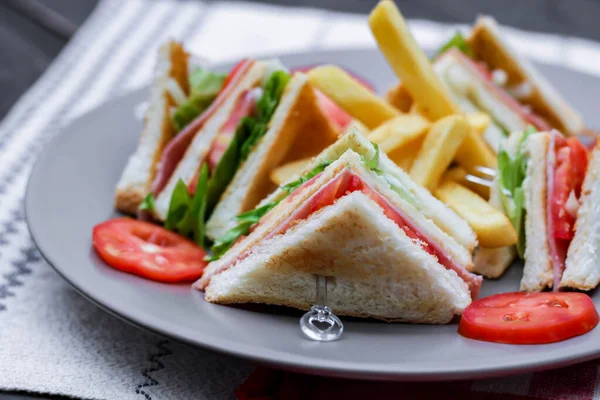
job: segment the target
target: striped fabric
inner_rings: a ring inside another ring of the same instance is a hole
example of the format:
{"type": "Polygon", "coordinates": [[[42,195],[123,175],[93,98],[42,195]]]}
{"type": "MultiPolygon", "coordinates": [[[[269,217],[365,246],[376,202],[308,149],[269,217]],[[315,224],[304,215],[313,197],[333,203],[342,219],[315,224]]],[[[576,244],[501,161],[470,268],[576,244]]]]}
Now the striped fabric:
{"type": "MultiPolygon", "coordinates": [[[[212,62],[231,60],[242,56],[330,48],[375,46],[363,16],[310,9],[298,9],[241,3],[176,2],[172,0],[103,0],[86,23],[43,76],[19,101],[0,125],[0,331],[0,389],[59,394],[89,399],[228,399],[255,368],[251,364],[171,341],[129,326],[94,306],[68,287],[41,258],[29,236],[23,215],[22,202],[28,174],[36,155],[64,124],[110,97],[144,85],[149,81],[156,48],[165,38],[182,39],[194,53],[212,62]]],[[[568,373],[555,371],[506,379],[441,385],[381,385],[328,380],[259,369],[238,393],[249,398],[263,390],[303,390],[308,397],[319,398],[321,392],[314,388],[336,388],[344,393],[363,393],[363,398],[386,388],[415,399],[419,393],[444,394],[455,393],[458,398],[491,394],[556,399],[575,394],[580,399],[600,398],[597,385],[598,363],[590,363],[568,369],[568,373]],[[263,377],[271,377],[272,386],[266,386],[263,377]]],[[[600,45],[589,41],[510,30],[510,39],[518,49],[538,60],[597,74],[596,66],[600,64],[600,45]]],[[[411,21],[411,27],[419,42],[426,48],[435,48],[457,27],[422,21],[411,21]]]]}

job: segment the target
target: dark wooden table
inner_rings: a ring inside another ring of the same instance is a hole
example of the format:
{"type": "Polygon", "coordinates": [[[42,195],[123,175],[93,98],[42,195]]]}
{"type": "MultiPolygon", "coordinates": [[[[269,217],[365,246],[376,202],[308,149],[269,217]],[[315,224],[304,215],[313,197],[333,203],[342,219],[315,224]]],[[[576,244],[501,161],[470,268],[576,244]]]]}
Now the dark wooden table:
{"type": "MultiPolygon", "coordinates": [[[[0,0],[0,120],[4,117],[18,99],[44,71],[95,7],[99,0],[0,0]]],[[[478,0],[456,0],[445,2],[438,0],[396,0],[405,15],[410,18],[422,18],[448,22],[471,22],[479,12],[494,15],[501,23],[529,30],[558,33],[584,37],[600,41],[600,30],[597,25],[600,14],[600,0],[478,0]]],[[[368,13],[378,0],[262,0],[267,3],[284,5],[309,6],[341,11],[368,13]]],[[[35,396],[28,394],[0,392],[0,400],[67,399],[62,397],[35,396]]]]}

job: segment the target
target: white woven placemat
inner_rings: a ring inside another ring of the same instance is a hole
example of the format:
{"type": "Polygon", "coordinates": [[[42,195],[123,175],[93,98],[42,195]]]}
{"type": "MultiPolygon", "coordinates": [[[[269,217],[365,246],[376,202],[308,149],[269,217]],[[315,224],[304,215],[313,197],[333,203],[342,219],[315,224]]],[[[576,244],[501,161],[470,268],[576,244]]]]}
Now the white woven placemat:
{"type": "MultiPolygon", "coordinates": [[[[102,311],[72,290],[40,257],[28,234],[22,208],[26,180],[35,157],[49,139],[69,120],[114,95],[149,82],[157,46],[168,37],[182,39],[193,52],[212,61],[228,60],[251,54],[303,51],[319,48],[361,47],[374,46],[364,15],[345,14],[313,9],[298,9],[241,3],[217,3],[135,0],[103,0],[74,38],[38,81],[19,101],[0,125],[0,389],[59,394],[88,399],[232,399],[234,390],[253,368],[249,363],[184,345],[137,329],[102,311]]],[[[596,66],[600,64],[600,46],[590,41],[509,30],[510,40],[532,58],[597,74],[596,66]]],[[[410,21],[418,41],[427,48],[437,47],[456,27],[424,21],[410,21]]]]}

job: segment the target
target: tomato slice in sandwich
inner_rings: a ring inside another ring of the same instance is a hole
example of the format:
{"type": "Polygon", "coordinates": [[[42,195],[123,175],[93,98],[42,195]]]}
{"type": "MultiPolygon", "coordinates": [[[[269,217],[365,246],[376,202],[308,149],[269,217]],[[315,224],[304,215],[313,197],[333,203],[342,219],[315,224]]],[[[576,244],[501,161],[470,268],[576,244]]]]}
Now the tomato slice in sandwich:
{"type": "Polygon", "coordinates": [[[599,315],[590,297],[582,293],[555,293],[545,292],[543,293],[502,293],[474,301],[463,313],[458,329],[458,333],[465,337],[478,340],[512,344],[539,344],[555,342],[563,340],[586,333],[595,327],[599,321],[599,315]]]}
{"type": "Polygon", "coordinates": [[[140,221],[128,218],[119,218],[104,222],[94,227],[92,237],[94,249],[107,264],[119,270],[141,276],[152,280],[171,283],[196,280],[200,277],[207,263],[204,260],[205,254],[204,250],[191,241],[175,233],[148,222],[140,221]]]}
{"type": "Polygon", "coordinates": [[[551,217],[553,221],[553,236],[558,239],[571,240],[574,235],[574,228],[576,217],[567,211],[566,204],[572,192],[578,198],[579,198],[587,167],[588,159],[587,151],[584,145],[575,137],[571,137],[557,150],[556,157],[556,171],[555,169],[551,206],[551,217]]]}

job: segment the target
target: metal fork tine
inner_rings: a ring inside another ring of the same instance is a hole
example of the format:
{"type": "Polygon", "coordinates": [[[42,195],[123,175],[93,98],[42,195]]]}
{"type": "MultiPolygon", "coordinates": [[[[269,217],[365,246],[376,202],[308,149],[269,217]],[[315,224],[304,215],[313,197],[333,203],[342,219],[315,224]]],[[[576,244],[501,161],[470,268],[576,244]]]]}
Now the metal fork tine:
{"type": "Polygon", "coordinates": [[[465,177],[466,180],[472,183],[478,184],[487,187],[491,187],[492,181],[469,174],[466,174],[465,177]]]}
{"type": "Polygon", "coordinates": [[[475,166],[474,169],[482,174],[490,177],[493,178],[496,176],[496,170],[493,169],[488,167],[482,166],[475,166]]]}

